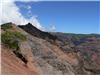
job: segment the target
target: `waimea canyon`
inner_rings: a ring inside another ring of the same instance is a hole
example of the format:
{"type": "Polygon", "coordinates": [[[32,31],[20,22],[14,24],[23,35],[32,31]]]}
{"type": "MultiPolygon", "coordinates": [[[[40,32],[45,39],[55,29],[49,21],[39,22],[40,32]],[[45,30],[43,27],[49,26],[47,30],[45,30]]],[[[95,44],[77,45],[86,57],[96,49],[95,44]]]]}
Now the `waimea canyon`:
{"type": "Polygon", "coordinates": [[[6,23],[1,25],[1,75],[100,75],[100,34],[77,34],[71,33],[53,32],[48,32],[42,31],[40,30],[30,23],[29,23],[25,25],[17,25],[13,23],[9,22],[11,23],[6,23]]]}

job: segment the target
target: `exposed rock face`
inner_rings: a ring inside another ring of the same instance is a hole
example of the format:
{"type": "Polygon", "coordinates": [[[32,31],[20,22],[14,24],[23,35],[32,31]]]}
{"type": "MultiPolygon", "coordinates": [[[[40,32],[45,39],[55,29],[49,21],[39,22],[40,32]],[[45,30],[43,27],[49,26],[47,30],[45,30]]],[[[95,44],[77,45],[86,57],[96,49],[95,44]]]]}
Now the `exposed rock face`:
{"type": "MultiPolygon", "coordinates": [[[[95,37],[87,37],[84,39],[74,40],[71,35],[64,34],[60,33],[61,34],[55,33],[50,33],[41,31],[36,28],[29,23],[25,26],[20,26],[18,27],[14,25],[13,26],[11,29],[8,29],[13,32],[19,32],[26,36],[26,41],[18,41],[18,44],[19,48],[14,50],[12,49],[8,49],[2,42],[2,75],[100,75],[100,62],[99,57],[97,58],[100,54],[100,42],[99,44],[100,39],[100,35],[99,35],[95,37]],[[90,54],[89,52],[92,52],[90,56],[86,55],[89,57],[87,59],[85,54],[90,54]],[[97,49],[93,51],[92,50],[93,48],[97,49]],[[78,42],[78,44],[75,43],[78,42]],[[11,66],[8,65],[13,65],[11,66]],[[8,61],[9,59],[9,63],[8,61]],[[90,61],[91,59],[91,63],[90,61]],[[88,51],[87,50],[88,48],[88,51]],[[10,62],[11,61],[13,62],[10,62]],[[15,73],[17,74],[14,74],[15,73]]],[[[1,30],[4,32],[5,32],[3,29],[1,30]]],[[[11,24],[12,26],[12,23],[11,24]]]]}
{"type": "Polygon", "coordinates": [[[17,57],[16,56],[12,51],[12,50],[2,46],[1,55],[2,56],[1,59],[1,75],[39,75],[39,74],[35,72],[35,68],[34,71],[31,71],[28,67],[27,69],[27,65],[24,63],[23,62],[22,60],[21,60],[17,57]]]}
{"type": "Polygon", "coordinates": [[[18,26],[30,34],[39,38],[44,39],[49,41],[54,40],[52,41],[56,40],[56,37],[52,35],[47,32],[45,32],[41,31],[32,25],[33,24],[28,23],[28,24],[24,26],[20,25],[18,26]]]}

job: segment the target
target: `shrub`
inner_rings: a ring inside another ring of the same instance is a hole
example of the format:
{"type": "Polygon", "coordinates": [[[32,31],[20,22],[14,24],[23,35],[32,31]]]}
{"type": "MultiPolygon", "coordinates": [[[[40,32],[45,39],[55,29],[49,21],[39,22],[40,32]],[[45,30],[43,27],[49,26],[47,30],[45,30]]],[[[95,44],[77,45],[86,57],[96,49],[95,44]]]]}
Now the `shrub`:
{"type": "Polygon", "coordinates": [[[12,28],[12,27],[11,23],[5,23],[7,24],[2,24],[1,27],[1,29],[6,30],[12,28]]]}
{"type": "Polygon", "coordinates": [[[2,43],[3,43],[9,47],[10,48],[14,48],[14,49],[18,48],[18,42],[21,41],[27,40],[26,39],[25,35],[24,35],[19,32],[13,32],[7,31],[1,34],[1,39],[2,43]]]}
{"type": "Polygon", "coordinates": [[[13,35],[14,33],[15,37],[23,41],[26,40],[26,36],[22,34],[19,32],[14,32],[13,35]]]}

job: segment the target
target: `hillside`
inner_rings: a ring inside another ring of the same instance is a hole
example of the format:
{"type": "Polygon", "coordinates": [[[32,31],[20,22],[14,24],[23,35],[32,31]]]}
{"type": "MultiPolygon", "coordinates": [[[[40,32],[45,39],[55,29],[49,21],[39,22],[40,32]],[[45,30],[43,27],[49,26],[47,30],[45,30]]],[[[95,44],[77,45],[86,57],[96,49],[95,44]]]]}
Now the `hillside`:
{"type": "Polygon", "coordinates": [[[45,32],[38,29],[31,24],[29,23],[25,25],[18,25],[18,26],[12,23],[1,24],[1,47],[2,45],[1,52],[2,52],[1,57],[2,63],[1,67],[2,71],[1,75],[100,75],[100,34],[73,34],[67,33],[49,32],[45,32]]]}

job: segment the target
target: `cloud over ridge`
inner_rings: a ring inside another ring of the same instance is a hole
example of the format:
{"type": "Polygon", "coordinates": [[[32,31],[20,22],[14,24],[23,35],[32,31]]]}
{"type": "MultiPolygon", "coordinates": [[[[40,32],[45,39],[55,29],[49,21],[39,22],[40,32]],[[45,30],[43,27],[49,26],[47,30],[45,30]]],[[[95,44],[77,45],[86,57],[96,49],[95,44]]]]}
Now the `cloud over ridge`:
{"type": "MultiPolygon", "coordinates": [[[[45,28],[42,26],[41,25],[35,16],[31,16],[29,19],[24,17],[19,11],[20,10],[16,4],[15,5],[15,0],[3,0],[0,2],[0,6],[1,10],[0,8],[1,13],[0,14],[0,24],[7,23],[8,22],[12,22],[18,25],[24,25],[28,23],[29,21],[31,23],[39,29],[43,30],[45,28]]],[[[29,9],[32,7],[28,6],[29,9]]],[[[25,1],[23,0],[22,0],[23,2],[25,1]]],[[[16,0],[16,1],[17,1],[18,0],[16,0]]]]}

